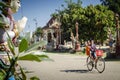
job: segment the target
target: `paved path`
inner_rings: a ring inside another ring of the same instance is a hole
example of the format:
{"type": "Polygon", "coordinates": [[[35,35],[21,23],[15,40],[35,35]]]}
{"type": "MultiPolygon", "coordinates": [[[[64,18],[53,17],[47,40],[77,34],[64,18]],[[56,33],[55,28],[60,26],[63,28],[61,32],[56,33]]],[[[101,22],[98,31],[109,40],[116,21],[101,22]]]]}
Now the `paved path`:
{"type": "Polygon", "coordinates": [[[55,61],[44,61],[39,63],[37,62],[31,62],[27,61],[21,62],[19,63],[29,70],[35,71],[34,73],[30,73],[28,74],[29,78],[31,76],[37,76],[41,79],[39,80],[120,80],[120,61],[106,61],[106,68],[104,72],[100,74],[101,73],[98,73],[94,68],[94,70],[90,72],[87,70],[86,61],[86,56],[82,56],[67,54],[53,54],[47,53],[47,54],[50,58],[54,60],[55,61]]]}

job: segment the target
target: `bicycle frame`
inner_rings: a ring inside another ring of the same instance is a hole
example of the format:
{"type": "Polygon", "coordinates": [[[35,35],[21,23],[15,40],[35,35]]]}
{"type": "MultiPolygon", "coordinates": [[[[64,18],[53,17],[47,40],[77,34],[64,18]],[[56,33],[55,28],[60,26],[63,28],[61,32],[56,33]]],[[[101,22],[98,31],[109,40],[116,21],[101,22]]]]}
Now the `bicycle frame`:
{"type": "Polygon", "coordinates": [[[88,56],[86,61],[88,70],[90,71],[94,70],[93,69],[94,66],[96,70],[100,73],[102,73],[105,69],[105,60],[101,57],[103,56],[97,56],[97,60],[96,63],[94,59],[93,59],[89,56],[88,56]]]}

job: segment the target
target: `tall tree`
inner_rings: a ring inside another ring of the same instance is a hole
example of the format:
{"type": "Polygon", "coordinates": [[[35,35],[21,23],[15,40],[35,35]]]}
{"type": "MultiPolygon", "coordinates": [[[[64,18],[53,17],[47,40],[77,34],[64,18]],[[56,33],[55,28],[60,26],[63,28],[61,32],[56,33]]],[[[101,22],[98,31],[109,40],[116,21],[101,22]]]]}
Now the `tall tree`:
{"type": "Polygon", "coordinates": [[[42,28],[40,27],[38,27],[35,32],[35,34],[37,37],[41,37],[43,33],[42,28]]]}
{"type": "Polygon", "coordinates": [[[108,32],[108,28],[110,28],[113,33],[115,32],[114,28],[113,28],[115,23],[113,22],[114,18],[114,16],[113,12],[106,7],[107,6],[99,5],[95,5],[97,6],[90,5],[86,7],[83,8],[82,6],[82,2],[80,2],[78,1],[77,3],[73,2],[72,3],[70,2],[66,3],[68,4],[67,7],[62,6],[64,5],[61,6],[65,8],[61,10],[58,10],[60,11],[56,14],[53,15],[57,16],[61,16],[60,20],[61,22],[61,28],[63,32],[62,32],[65,40],[70,40],[70,32],[72,31],[75,37],[75,26],[76,20],[79,24],[78,26],[79,28],[78,32],[79,34],[79,40],[81,41],[90,40],[88,39],[93,39],[98,40],[102,42],[107,39],[108,32]]]}
{"type": "Polygon", "coordinates": [[[84,28],[81,30],[85,32],[81,34],[85,34],[82,36],[84,36],[88,39],[92,39],[101,41],[102,42],[107,39],[107,33],[108,35],[107,31],[108,33],[108,28],[112,29],[113,33],[114,33],[115,30],[113,30],[114,23],[112,22],[114,19],[113,12],[109,10],[108,9],[107,7],[100,5],[92,6],[94,5],[90,5],[86,7],[85,10],[86,11],[85,14],[86,17],[83,17],[87,19],[85,20],[84,21],[84,22],[81,28],[84,28]]]}
{"type": "Polygon", "coordinates": [[[116,25],[116,36],[117,34],[116,39],[116,56],[120,56],[120,33],[119,26],[120,22],[119,24],[120,16],[119,18],[120,12],[120,0],[101,0],[102,4],[108,6],[110,10],[111,10],[115,13],[116,25]]]}
{"type": "Polygon", "coordinates": [[[102,4],[109,7],[109,9],[116,13],[120,15],[120,0],[99,0],[103,3],[102,4]]]}

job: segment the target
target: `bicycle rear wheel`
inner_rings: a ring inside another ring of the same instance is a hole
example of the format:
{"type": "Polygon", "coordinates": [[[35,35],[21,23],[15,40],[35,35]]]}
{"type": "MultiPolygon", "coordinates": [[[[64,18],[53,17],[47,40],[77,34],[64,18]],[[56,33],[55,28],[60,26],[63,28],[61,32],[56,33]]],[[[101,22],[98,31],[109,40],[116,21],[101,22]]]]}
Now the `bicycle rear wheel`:
{"type": "Polygon", "coordinates": [[[96,64],[96,68],[99,73],[102,73],[105,69],[105,60],[101,57],[99,57],[96,64]]]}
{"type": "Polygon", "coordinates": [[[86,64],[87,62],[87,67],[89,71],[92,71],[94,65],[92,60],[88,55],[87,59],[86,64]]]}

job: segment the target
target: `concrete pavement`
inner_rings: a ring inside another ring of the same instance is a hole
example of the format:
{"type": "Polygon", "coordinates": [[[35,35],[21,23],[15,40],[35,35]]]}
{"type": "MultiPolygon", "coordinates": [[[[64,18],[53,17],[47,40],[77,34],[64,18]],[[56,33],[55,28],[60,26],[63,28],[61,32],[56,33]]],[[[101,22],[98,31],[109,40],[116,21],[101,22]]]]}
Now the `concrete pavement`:
{"type": "Polygon", "coordinates": [[[27,73],[28,77],[34,76],[38,76],[40,79],[41,80],[120,80],[120,61],[106,61],[106,68],[104,72],[100,74],[100,73],[97,72],[97,70],[93,69],[94,70],[90,72],[87,70],[86,61],[87,56],[83,56],[70,54],[66,54],[58,53],[60,54],[52,53],[54,54],[48,53],[44,53],[47,55],[52,59],[54,60],[52,61],[47,61],[37,62],[21,61],[19,62],[22,66],[28,70],[33,71],[35,72],[33,73],[27,73]]]}

